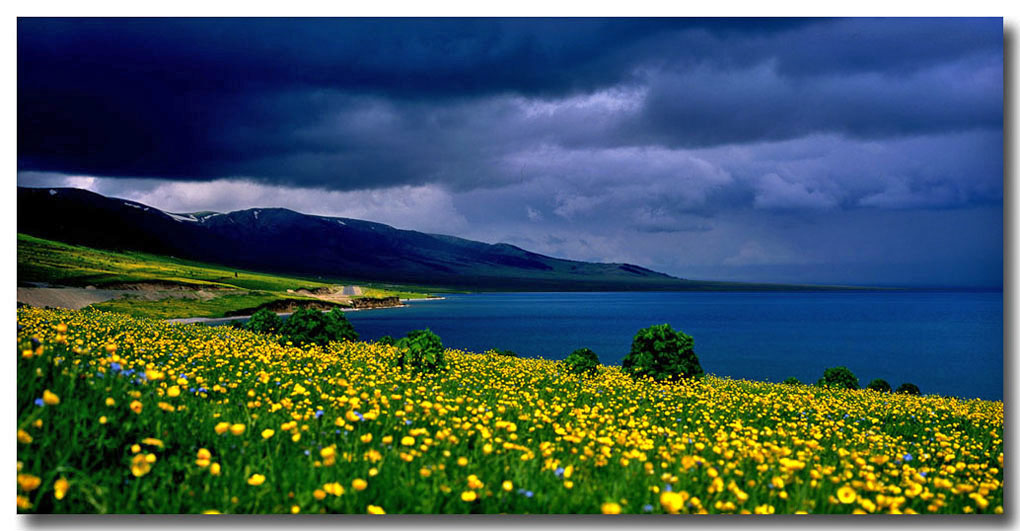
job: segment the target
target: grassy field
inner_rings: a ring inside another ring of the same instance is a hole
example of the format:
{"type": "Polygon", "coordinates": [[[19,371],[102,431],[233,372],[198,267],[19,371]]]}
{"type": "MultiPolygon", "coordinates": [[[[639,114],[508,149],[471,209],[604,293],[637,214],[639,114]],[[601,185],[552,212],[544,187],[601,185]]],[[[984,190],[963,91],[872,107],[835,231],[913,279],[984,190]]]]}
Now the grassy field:
{"type": "Polygon", "coordinates": [[[998,513],[1002,511],[1003,403],[841,390],[704,377],[700,382],[668,383],[630,379],[616,367],[603,367],[597,376],[578,380],[555,362],[448,350],[449,369],[436,375],[417,374],[394,368],[395,348],[365,343],[334,343],[325,348],[282,347],[274,338],[232,329],[173,324],[103,312],[20,309],[17,314],[18,512],[123,513],[367,513],[928,513],[998,513]]]}
{"type": "MultiPolygon", "coordinates": [[[[64,286],[78,286],[115,287],[120,285],[158,282],[176,284],[195,289],[230,290],[210,300],[171,296],[160,300],[147,300],[140,298],[119,299],[96,304],[97,308],[134,315],[164,318],[183,317],[222,317],[228,312],[283,299],[306,300],[310,298],[286,292],[290,290],[321,288],[344,282],[331,282],[255,272],[143,253],[106,251],[18,234],[17,267],[19,283],[41,282],[64,286]]],[[[429,296],[426,291],[404,286],[370,285],[363,286],[363,297],[383,297],[418,298],[429,296]]]]}

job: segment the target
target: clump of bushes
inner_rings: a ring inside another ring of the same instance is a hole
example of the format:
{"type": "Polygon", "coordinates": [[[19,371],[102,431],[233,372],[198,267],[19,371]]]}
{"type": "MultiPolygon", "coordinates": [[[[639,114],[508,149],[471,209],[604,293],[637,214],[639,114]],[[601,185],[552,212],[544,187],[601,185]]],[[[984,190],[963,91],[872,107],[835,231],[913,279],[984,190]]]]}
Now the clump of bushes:
{"type": "Polygon", "coordinates": [[[395,346],[397,340],[392,337],[393,336],[385,335],[376,340],[377,345],[378,344],[390,346],[395,346]]]}
{"type": "Polygon", "coordinates": [[[599,359],[596,353],[587,348],[580,348],[569,354],[563,363],[568,372],[579,376],[592,375],[597,373],[600,365],[599,359]]]}
{"type": "Polygon", "coordinates": [[[496,348],[491,350],[493,354],[506,357],[518,358],[519,356],[514,351],[507,349],[500,349],[496,348]]]}
{"type": "Polygon", "coordinates": [[[874,379],[868,384],[866,388],[875,391],[887,393],[892,391],[891,385],[883,379],[874,379]]]}
{"type": "Polygon", "coordinates": [[[445,367],[444,347],[439,336],[429,330],[416,330],[409,332],[407,336],[397,341],[396,346],[400,351],[396,363],[398,367],[407,368],[422,372],[435,372],[445,367]]]}
{"type": "Polygon", "coordinates": [[[323,346],[332,341],[356,341],[359,336],[341,310],[335,308],[328,313],[308,308],[301,308],[294,312],[280,327],[279,332],[283,339],[291,341],[296,344],[315,344],[323,346]]]}
{"type": "Polygon", "coordinates": [[[919,388],[915,384],[909,383],[903,383],[897,388],[896,393],[899,393],[913,395],[921,395],[919,388]]]}
{"type": "Polygon", "coordinates": [[[693,349],[694,340],[689,335],[672,329],[669,324],[661,324],[639,330],[633,340],[630,352],[622,360],[622,370],[633,377],[649,376],[655,379],[668,380],[676,380],[682,378],[698,378],[705,374],[693,349]]]}
{"type": "Polygon", "coordinates": [[[253,332],[264,334],[273,334],[278,332],[281,328],[283,324],[282,319],[274,312],[266,308],[262,308],[254,313],[243,326],[243,328],[253,332]]]}
{"type": "Polygon", "coordinates": [[[848,368],[840,366],[840,367],[829,368],[825,369],[823,376],[818,381],[818,386],[842,388],[853,390],[859,388],[859,383],[858,379],[848,368]]]}
{"type": "Polygon", "coordinates": [[[802,385],[801,381],[795,377],[789,377],[782,382],[780,383],[787,385],[802,385]]]}

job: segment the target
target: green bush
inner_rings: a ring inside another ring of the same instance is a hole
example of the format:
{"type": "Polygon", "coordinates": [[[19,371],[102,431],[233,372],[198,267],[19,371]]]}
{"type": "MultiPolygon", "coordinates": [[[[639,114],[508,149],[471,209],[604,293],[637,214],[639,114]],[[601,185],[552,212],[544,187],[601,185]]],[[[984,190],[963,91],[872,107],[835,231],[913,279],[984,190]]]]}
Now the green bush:
{"type": "Polygon", "coordinates": [[[884,392],[887,393],[892,391],[891,385],[883,379],[873,379],[865,388],[880,392],[884,392]]]}
{"type": "Polygon", "coordinates": [[[818,386],[852,389],[859,389],[859,380],[847,367],[842,367],[827,368],[818,382],[818,386]]]}
{"type": "Polygon", "coordinates": [[[639,330],[633,340],[630,352],[623,358],[622,367],[624,372],[634,377],[647,376],[657,379],[700,378],[704,372],[693,349],[693,338],[682,332],[674,330],[667,324],[653,326],[639,330]]]}
{"type": "Polygon", "coordinates": [[[802,381],[801,383],[796,377],[789,377],[782,382],[782,384],[789,385],[802,385],[802,381]]]}
{"type": "Polygon", "coordinates": [[[255,312],[243,326],[247,330],[262,334],[270,334],[277,333],[283,325],[282,319],[274,312],[266,308],[262,308],[255,312]]]}
{"type": "Polygon", "coordinates": [[[896,393],[899,393],[913,395],[921,395],[919,388],[915,384],[909,383],[903,383],[896,389],[896,393]]]}
{"type": "Polygon", "coordinates": [[[391,336],[386,335],[379,338],[376,342],[378,344],[390,346],[394,346],[396,343],[398,341],[391,336]]]}
{"type": "Polygon", "coordinates": [[[306,308],[301,308],[296,311],[284,322],[279,331],[284,340],[289,340],[296,344],[315,344],[323,346],[332,341],[356,341],[359,337],[353,327],[339,309],[334,309],[327,314],[317,310],[306,308]]]}
{"type": "Polygon", "coordinates": [[[507,349],[500,349],[496,348],[491,350],[492,353],[501,356],[507,357],[518,358],[519,356],[514,351],[507,349]]]}
{"type": "Polygon", "coordinates": [[[444,347],[439,336],[428,330],[415,330],[408,333],[406,337],[399,340],[395,346],[401,351],[396,362],[397,366],[423,372],[434,372],[445,367],[444,347]]]}
{"type": "Polygon", "coordinates": [[[599,358],[596,353],[587,348],[581,348],[571,352],[563,362],[568,372],[580,376],[597,374],[600,364],[599,358]]]}

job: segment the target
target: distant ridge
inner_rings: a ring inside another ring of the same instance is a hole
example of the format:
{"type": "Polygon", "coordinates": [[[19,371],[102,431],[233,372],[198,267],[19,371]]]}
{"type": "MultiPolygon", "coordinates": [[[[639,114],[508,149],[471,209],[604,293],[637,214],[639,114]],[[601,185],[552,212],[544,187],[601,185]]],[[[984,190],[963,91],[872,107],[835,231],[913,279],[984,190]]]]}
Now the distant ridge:
{"type": "Polygon", "coordinates": [[[171,213],[147,205],[72,188],[18,188],[18,232],[59,241],[121,251],[142,251],[248,269],[316,277],[437,286],[474,290],[593,291],[771,290],[814,289],[818,287],[695,281],[680,279],[632,264],[582,262],[548,257],[506,243],[490,244],[460,238],[399,229],[383,224],[348,218],[308,215],[282,208],[254,208],[226,213],[207,212],[171,213]]]}

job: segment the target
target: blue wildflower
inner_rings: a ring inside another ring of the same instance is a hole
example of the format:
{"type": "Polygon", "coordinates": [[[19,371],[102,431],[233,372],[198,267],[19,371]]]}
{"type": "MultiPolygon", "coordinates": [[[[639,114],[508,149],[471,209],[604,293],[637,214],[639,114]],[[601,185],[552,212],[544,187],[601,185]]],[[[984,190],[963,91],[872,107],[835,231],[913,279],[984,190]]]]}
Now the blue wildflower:
{"type": "Polygon", "coordinates": [[[38,398],[33,402],[38,406],[43,407],[46,405],[45,404],[42,398],[38,398]]]}

